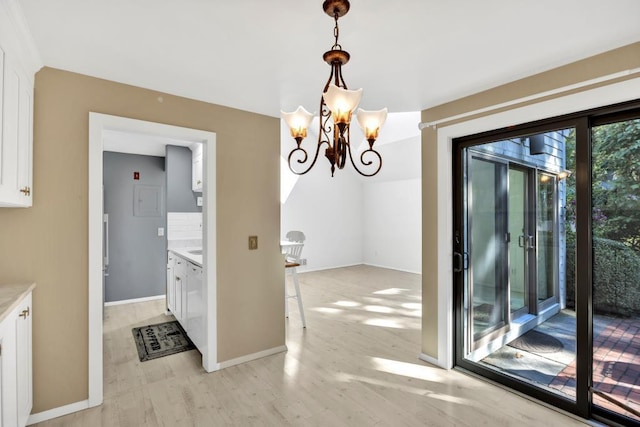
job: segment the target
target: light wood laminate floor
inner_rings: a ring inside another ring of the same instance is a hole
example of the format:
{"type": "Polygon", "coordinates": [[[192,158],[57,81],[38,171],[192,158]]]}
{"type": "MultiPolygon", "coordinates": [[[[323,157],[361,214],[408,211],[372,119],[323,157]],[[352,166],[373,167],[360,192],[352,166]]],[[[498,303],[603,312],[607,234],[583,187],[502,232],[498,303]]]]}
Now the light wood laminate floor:
{"type": "Polygon", "coordinates": [[[295,301],[290,301],[290,317],[287,322],[287,352],[207,374],[200,365],[199,352],[190,351],[142,363],[138,359],[130,328],[164,321],[163,300],[128,305],[107,307],[104,328],[104,405],[39,424],[45,426],[284,426],[288,425],[305,426],[573,426],[585,424],[498,387],[456,371],[446,371],[420,361],[421,288],[419,275],[365,266],[356,266],[299,275],[307,318],[307,330],[302,329],[295,301]]]}

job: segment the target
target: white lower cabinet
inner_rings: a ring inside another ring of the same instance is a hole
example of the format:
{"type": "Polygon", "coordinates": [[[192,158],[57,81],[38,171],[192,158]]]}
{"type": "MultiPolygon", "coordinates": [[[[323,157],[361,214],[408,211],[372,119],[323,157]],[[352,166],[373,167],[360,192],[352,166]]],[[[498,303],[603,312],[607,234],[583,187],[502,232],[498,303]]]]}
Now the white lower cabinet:
{"type": "Polygon", "coordinates": [[[33,402],[32,397],[32,300],[30,292],[20,303],[0,324],[0,417],[2,421],[2,426],[25,426],[31,411],[33,402]]]}
{"type": "Polygon", "coordinates": [[[204,316],[205,312],[203,304],[203,273],[201,267],[189,262],[187,265],[187,285],[186,300],[187,298],[186,332],[198,349],[202,350],[204,342],[204,316]]]}
{"type": "Polygon", "coordinates": [[[205,321],[206,313],[204,301],[204,293],[203,270],[201,266],[189,261],[174,253],[169,250],[167,272],[167,295],[168,307],[197,348],[202,352],[206,344],[205,329],[205,321]]]}
{"type": "Polygon", "coordinates": [[[25,426],[33,405],[32,380],[32,337],[31,294],[24,300],[19,315],[15,320],[17,346],[16,344],[17,366],[17,406],[18,426],[25,426]]]}

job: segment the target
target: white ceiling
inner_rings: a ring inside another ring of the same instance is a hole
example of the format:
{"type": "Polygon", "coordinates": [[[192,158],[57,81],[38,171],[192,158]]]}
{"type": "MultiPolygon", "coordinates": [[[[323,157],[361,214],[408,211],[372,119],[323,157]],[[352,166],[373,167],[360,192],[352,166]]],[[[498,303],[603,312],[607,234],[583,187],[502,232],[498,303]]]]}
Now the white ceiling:
{"type": "MultiPolygon", "coordinates": [[[[321,91],[328,77],[329,68],[322,60],[322,54],[333,45],[333,20],[322,12],[322,0],[240,0],[232,1],[196,0],[21,0],[20,4],[45,65],[276,117],[281,109],[292,111],[300,104],[317,113],[321,91]]],[[[416,111],[640,40],[640,0],[352,0],[349,14],[340,19],[340,43],[353,57],[343,70],[349,88],[365,88],[360,107],[374,110],[387,105],[391,113],[416,111]]]]}

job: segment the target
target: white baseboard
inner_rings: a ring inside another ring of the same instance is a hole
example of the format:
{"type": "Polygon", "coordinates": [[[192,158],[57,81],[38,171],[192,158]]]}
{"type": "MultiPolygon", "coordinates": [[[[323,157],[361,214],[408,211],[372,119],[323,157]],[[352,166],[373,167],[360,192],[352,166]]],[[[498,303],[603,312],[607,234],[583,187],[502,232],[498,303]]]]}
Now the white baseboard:
{"type": "Polygon", "coordinates": [[[219,369],[222,369],[237,365],[261,358],[273,355],[279,353],[287,351],[286,345],[283,345],[251,354],[247,355],[221,362],[218,365],[219,369]]]}
{"type": "Polygon", "coordinates": [[[355,263],[353,264],[342,265],[334,266],[329,266],[318,268],[307,268],[306,266],[298,267],[298,273],[303,273],[320,271],[324,271],[334,269],[350,267],[355,266],[364,265],[361,263],[355,263]]]}
{"type": "Polygon", "coordinates": [[[55,408],[45,411],[30,415],[27,421],[27,425],[31,425],[55,418],[70,414],[76,412],[90,408],[89,407],[89,400],[82,401],[55,408]]]}
{"type": "Polygon", "coordinates": [[[165,294],[155,296],[133,299],[107,302],[104,303],[105,306],[111,306],[136,303],[151,301],[165,298],[165,294]]]}
{"type": "Polygon", "coordinates": [[[442,364],[441,364],[439,360],[423,353],[419,353],[419,359],[426,362],[441,368],[449,370],[448,369],[448,368],[442,364]]]}
{"type": "Polygon", "coordinates": [[[370,263],[365,262],[364,265],[370,266],[387,269],[398,271],[415,274],[419,275],[423,274],[421,272],[398,268],[389,266],[381,265],[370,263]]]}
{"type": "Polygon", "coordinates": [[[324,271],[334,269],[350,267],[364,265],[393,270],[415,274],[421,275],[423,273],[419,272],[391,267],[363,262],[361,263],[349,264],[345,265],[329,266],[318,268],[308,268],[305,266],[298,267],[298,273],[304,273],[311,272],[324,271]]]}

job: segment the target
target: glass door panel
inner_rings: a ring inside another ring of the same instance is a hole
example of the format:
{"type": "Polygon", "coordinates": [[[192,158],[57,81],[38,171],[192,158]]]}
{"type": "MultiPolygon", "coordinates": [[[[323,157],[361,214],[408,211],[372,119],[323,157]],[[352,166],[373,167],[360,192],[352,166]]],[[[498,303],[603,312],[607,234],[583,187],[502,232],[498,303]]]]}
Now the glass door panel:
{"type": "Polygon", "coordinates": [[[592,240],[593,262],[592,286],[593,294],[593,334],[592,399],[594,405],[631,420],[640,421],[640,118],[592,127],[592,240]]]}
{"type": "MultiPolygon", "coordinates": [[[[556,197],[557,188],[555,176],[545,173],[538,173],[537,208],[536,212],[537,230],[537,298],[540,303],[556,296],[556,280],[557,263],[553,261],[557,258],[556,249],[557,246],[556,237],[557,230],[556,225],[556,208],[557,204],[556,197]]],[[[557,179],[563,179],[567,177],[567,172],[562,172],[557,179]]]]}
{"type": "Polygon", "coordinates": [[[526,285],[527,276],[526,267],[526,259],[528,248],[530,241],[526,222],[528,210],[527,187],[527,171],[518,169],[509,168],[509,189],[508,193],[509,207],[508,220],[509,218],[509,265],[510,311],[513,313],[526,308],[528,303],[528,295],[526,285]]]}
{"type": "Polygon", "coordinates": [[[504,276],[503,263],[495,261],[504,259],[505,221],[501,213],[505,212],[506,174],[506,165],[477,156],[472,155],[469,162],[468,205],[467,221],[469,232],[468,252],[471,263],[468,279],[468,288],[470,292],[471,332],[474,341],[507,324],[508,317],[505,307],[507,298],[504,276]]]}
{"type": "Polygon", "coordinates": [[[566,147],[575,134],[571,128],[531,136],[507,139],[460,148],[461,176],[457,181],[461,183],[457,224],[462,226],[456,246],[466,264],[458,269],[460,273],[461,307],[458,333],[463,333],[463,352],[457,354],[457,361],[466,368],[495,378],[508,378],[558,397],[568,402],[575,402],[576,368],[575,311],[566,298],[558,299],[558,288],[570,293],[575,288],[566,284],[572,278],[559,275],[575,265],[566,251],[568,227],[560,213],[565,211],[568,195],[576,193],[563,172],[576,161],[566,159],[575,152],[566,147]]]}

